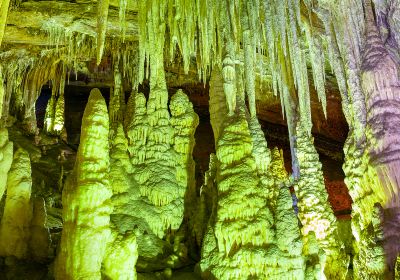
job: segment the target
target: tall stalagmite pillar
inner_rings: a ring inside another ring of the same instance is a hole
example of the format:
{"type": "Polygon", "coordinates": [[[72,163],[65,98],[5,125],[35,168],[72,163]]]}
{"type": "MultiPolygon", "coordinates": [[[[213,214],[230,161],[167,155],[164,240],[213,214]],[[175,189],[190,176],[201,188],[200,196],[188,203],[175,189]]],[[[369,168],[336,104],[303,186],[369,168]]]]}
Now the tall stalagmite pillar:
{"type": "Polygon", "coordinates": [[[313,231],[320,246],[325,251],[327,256],[324,273],[328,279],[345,279],[347,274],[349,259],[344,250],[344,245],[339,238],[337,228],[337,222],[330,205],[328,201],[328,195],[324,184],[324,180],[322,172],[322,166],[319,161],[319,157],[313,143],[313,139],[299,122],[297,129],[297,154],[300,171],[300,177],[295,186],[296,194],[298,198],[299,213],[299,217],[302,224],[302,233],[306,236],[313,231]]]}
{"type": "Polygon", "coordinates": [[[106,104],[99,90],[94,88],[91,92],[83,117],[80,143],[73,173],[68,179],[63,191],[63,229],[61,241],[55,267],[55,279],[101,279],[101,264],[106,253],[106,245],[110,238],[110,231],[109,224],[112,208],[109,200],[112,194],[111,188],[109,184],[109,142],[108,138],[109,130],[109,119],[106,104]]]}
{"type": "Polygon", "coordinates": [[[15,152],[13,162],[7,178],[7,194],[4,211],[0,227],[0,256],[14,256],[20,259],[26,257],[28,254],[28,250],[30,234],[30,225],[32,216],[31,193],[32,184],[31,171],[31,165],[29,155],[26,151],[20,148],[15,152]]]}

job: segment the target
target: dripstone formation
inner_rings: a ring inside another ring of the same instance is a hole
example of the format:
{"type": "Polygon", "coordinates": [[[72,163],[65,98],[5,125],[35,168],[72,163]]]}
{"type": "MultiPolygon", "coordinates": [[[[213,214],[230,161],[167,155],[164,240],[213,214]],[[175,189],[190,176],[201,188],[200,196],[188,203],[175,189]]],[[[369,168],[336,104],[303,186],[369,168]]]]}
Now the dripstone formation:
{"type": "Polygon", "coordinates": [[[360,279],[399,279],[400,269],[400,0],[191,0],[50,1],[2,0],[0,9],[0,279],[111,279],[115,280],[140,279],[322,279],[337,280],[360,279]]]}

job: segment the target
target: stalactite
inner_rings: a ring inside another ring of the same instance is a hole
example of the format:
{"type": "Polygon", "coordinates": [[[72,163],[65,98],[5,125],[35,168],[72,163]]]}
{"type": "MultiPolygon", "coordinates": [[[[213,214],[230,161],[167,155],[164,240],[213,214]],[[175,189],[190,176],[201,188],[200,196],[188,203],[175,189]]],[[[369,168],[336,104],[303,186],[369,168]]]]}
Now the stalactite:
{"type": "Polygon", "coordinates": [[[220,69],[214,69],[211,73],[210,81],[209,102],[210,120],[214,135],[215,143],[218,141],[222,125],[228,112],[228,109],[225,101],[225,97],[222,77],[220,69]]]}
{"type": "Polygon", "coordinates": [[[1,200],[6,189],[8,172],[10,170],[13,159],[13,142],[9,141],[8,136],[8,130],[5,128],[0,128],[0,176],[3,180],[0,180],[0,200],[1,200]]]}
{"type": "Polygon", "coordinates": [[[123,96],[122,78],[118,68],[114,70],[114,87],[112,91],[110,93],[110,122],[113,123],[118,122],[116,121],[121,121],[123,116],[123,108],[121,108],[122,103],[126,101],[122,100],[123,96]]]}
{"type": "Polygon", "coordinates": [[[352,106],[348,90],[346,83],[346,78],[344,62],[341,55],[336,36],[335,31],[333,27],[333,17],[331,13],[327,10],[320,7],[317,11],[316,11],[323,22],[326,38],[326,46],[329,59],[328,59],[331,69],[335,76],[341,96],[342,100],[341,102],[342,106],[342,110],[348,124],[351,130],[353,125],[352,106]]]}
{"type": "Polygon", "coordinates": [[[99,65],[102,59],[103,54],[104,50],[104,46],[106,38],[106,35],[108,20],[109,0],[99,0],[97,3],[97,32],[96,45],[97,51],[96,53],[97,65],[99,65]]]}
{"type": "Polygon", "coordinates": [[[0,230],[0,255],[5,256],[14,256],[20,259],[28,256],[28,250],[30,234],[30,224],[32,216],[31,197],[32,180],[31,175],[31,164],[29,154],[20,147],[15,153],[12,165],[7,178],[7,193],[3,216],[1,221],[0,230]]]}
{"type": "Polygon", "coordinates": [[[363,44],[361,37],[364,32],[364,12],[362,2],[352,0],[350,1],[340,1],[338,6],[334,9],[335,19],[333,23],[341,54],[345,63],[346,77],[348,88],[349,99],[351,106],[351,120],[350,125],[354,131],[354,137],[362,142],[365,137],[366,117],[365,99],[361,87],[360,73],[361,61],[361,52],[363,44]]]}
{"type": "Polygon", "coordinates": [[[324,185],[324,180],[318,155],[313,144],[313,139],[302,126],[300,123],[297,128],[297,153],[300,169],[300,177],[295,186],[296,194],[298,198],[299,216],[301,222],[303,226],[302,231],[303,235],[307,236],[311,231],[315,232],[316,237],[321,248],[326,252],[327,258],[324,272],[327,279],[346,279],[349,259],[344,250],[344,246],[338,237],[337,225],[336,219],[330,206],[328,200],[328,195],[324,185]]]}
{"type": "Polygon", "coordinates": [[[75,279],[84,277],[95,279],[101,279],[101,264],[106,253],[106,245],[110,238],[109,220],[112,209],[109,200],[112,194],[111,188],[109,184],[108,172],[109,166],[109,142],[108,138],[109,128],[109,122],[106,104],[99,90],[94,88],[90,94],[88,103],[85,110],[82,123],[81,138],[73,173],[68,179],[63,191],[63,229],[60,248],[55,265],[55,279],[75,279]]]}
{"type": "Polygon", "coordinates": [[[256,8],[252,6],[252,1],[242,2],[243,8],[242,6],[243,15],[241,18],[241,24],[243,29],[242,33],[243,41],[245,73],[245,86],[249,105],[249,109],[251,117],[256,117],[256,112],[255,79],[255,62],[256,48],[254,36],[255,30],[252,30],[253,25],[248,21],[252,20],[251,16],[251,12],[256,8]]]}
{"type": "Polygon", "coordinates": [[[119,13],[120,29],[122,36],[122,41],[125,41],[126,29],[127,24],[126,19],[126,11],[128,3],[128,0],[119,0],[119,13]]]}
{"type": "Polygon", "coordinates": [[[310,57],[310,61],[312,66],[313,81],[317,92],[318,98],[322,106],[325,118],[327,118],[326,106],[327,106],[326,96],[325,89],[325,58],[323,50],[322,45],[321,39],[316,37],[313,33],[312,26],[311,27],[305,24],[304,23],[310,57]]]}

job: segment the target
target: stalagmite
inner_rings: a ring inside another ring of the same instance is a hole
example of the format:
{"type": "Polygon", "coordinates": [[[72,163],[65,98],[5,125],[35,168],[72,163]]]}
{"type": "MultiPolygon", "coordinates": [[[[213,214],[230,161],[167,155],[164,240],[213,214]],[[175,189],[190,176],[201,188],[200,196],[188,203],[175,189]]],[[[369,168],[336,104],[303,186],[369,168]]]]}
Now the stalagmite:
{"type": "Polygon", "coordinates": [[[326,255],[324,251],[320,247],[316,238],[315,233],[313,231],[303,238],[304,247],[302,252],[306,259],[306,263],[305,280],[313,280],[326,279],[324,272],[324,266],[326,262],[326,255]]]}
{"type": "Polygon", "coordinates": [[[24,273],[30,269],[30,261],[42,263],[34,270],[44,270],[62,280],[82,279],[191,278],[187,271],[199,273],[205,279],[386,279],[399,274],[399,246],[391,244],[398,231],[389,227],[400,215],[400,0],[98,0],[95,4],[84,1],[43,1],[1,0],[0,6],[0,105],[0,215],[4,211],[0,225],[0,271],[24,273]],[[97,89],[92,90],[83,118],[79,147],[75,126],[81,119],[80,105],[86,102],[83,92],[95,86],[110,90],[108,104],[97,89]],[[350,197],[337,209],[336,193],[344,189],[340,165],[343,159],[340,150],[348,128],[343,169],[350,197]],[[287,173],[282,150],[269,147],[275,143],[286,152],[290,146],[292,173],[287,173]],[[42,135],[43,108],[49,87],[52,92],[47,105],[42,135]],[[8,132],[16,147],[22,147],[14,155],[8,132]],[[69,129],[72,137],[58,141],[69,129]],[[31,176],[29,155],[35,169],[31,176]],[[124,93],[131,90],[127,105],[124,93]],[[348,216],[351,210],[351,221],[338,219],[348,216]],[[204,173],[209,155],[209,170],[204,173]],[[315,146],[312,134],[318,135],[315,146]],[[282,137],[286,128],[289,138],[282,137]],[[210,116],[211,132],[207,122],[210,116]]]}
{"type": "Polygon", "coordinates": [[[11,166],[13,159],[13,143],[9,141],[8,136],[8,130],[5,128],[0,128],[0,178],[2,178],[2,180],[0,180],[0,201],[6,189],[7,181],[7,175],[11,167],[11,166]]]}
{"type": "Polygon", "coordinates": [[[313,144],[313,139],[300,123],[297,128],[297,156],[299,161],[300,173],[300,177],[298,181],[295,185],[296,194],[298,198],[299,214],[299,218],[303,226],[302,231],[303,235],[307,236],[313,230],[320,246],[326,253],[327,257],[324,272],[325,276],[329,279],[346,279],[349,258],[344,251],[344,246],[338,236],[336,219],[328,202],[328,195],[324,184],[324,180],[318,155],[313,144]]]}
{"type": "Polygon", "coordinates": [[[65,106],[65,101],[64,92],[66,75],[65,71],[65,67],[64,65],[62,66],[63,70],[61,72],[59,88],[57,101],[55,105],[54,119],[54,123],[52,129],[53,129],[55,134],[59,135],[64,128],[65,116],[64,117],[65,106]]]}
{"type": "Polygon", "coordinates": [[[29,248],[31,251],[32,257],[38,262],[44,262],[48,258],[50,250],[51,239],[49,230],[46,226],[47,222],[47,218],[46,207],[45,202],[43,198],[36,198],[33,202],[33,210],[32,219],[30,227],[30,233],[29,248]]]}
{"type": "Polygon", "coordinates": [[[134,233],[129,232],[124,235],[114,233],[115,237],[111,239],[110,244],[107,250],[105,258],[103,262],[103,271],[104,275],[110,279],[115,280],[135,280],[137,279],[135,267],[138,256],[136,237],[134,233]]]}
{"type": "Polygon", "coordinates": [[[259,173],[264,175],[267,171],[271,160],[271,153],[267,146],[267,141],[266,143],[265,137],[257,118],[250,118],[248,121],[249,128],[253,143],[252,154],[256,164],[259,173]]]}
{"type": "Polygon", "coordinates": [[[282,186],[279,191],[276,204],[275,219],[277,245],[281,252],[280,261],[284,264],[281,268],[287,271],[282,276],[286,278],[299,279],[303,278],[305,267],[304,257],[302,255],[303,244],[297,218],[293,208],[293,202],[289,190],[286,186],[282,186]]]}
{"type": "Polygon", "coordinates": [[[0,230],[0,256],[14,256],[20,259],[28,256],[28,250],[30,234],[30,224],[32,216],[31,193],[32,184],[31,171],[31,165],[29,155],[26,151],[20,148],[15,152],[12,165],[7,178],[7,193],[3,216],[1,221],[0,230]]]}
{"type": "Polygon", "coordinates": [[[128,147],[128,141],[126,137],[123,129],[122,124],[119,123],[116,129],[115,136],[112,142],[110,153],[110,183],[114,195],[128,191],[130,184],[127,174],[132,172],[131,170],[132,168],[129,160],[128,147]]]}
{"type": "Polygon", "coordinates": [[[194,133],[199,123],[199,118],[193,109],[193,106],[186,95],[184,94],[182,90],[178,90],[171,98],[170,104],[171,118],[171,124],[174,129],[174,149],[177,154],[177,179],[184,187],[188,186],[192,190],[195,186],[195,177],[194,179],[195,167],[194,162],[191,156],[192,154],[195,143],[194,137],[194,133]]]}
{"type": "Polygon", "coordinates": [[[272,229],[273,223],[273,216],[270,210],[266,205],[266,199],[261,190],[261,185],[257,175],[255,162],[252,156],[252,141],[246,119],[243,115],[231,116],[225,124],[218,142],[217,151],[217,156],[219,163],[219,168],[217,169],[218,195],[216,210],[215,221],[210,223],[211,227],[204,238],[201,265],[204,276],[210,274],[219,279],[246,278],[252,275],[264,275],[264,265],[268,265],[265,258],[269,258],[264,247],[273,242],[274,233],[272,229]]]}
{"type": "Polygon", "coordinates": [[[50,98],[46,107],[45,117],[44,124],[44,128],[47,133],[51,133],[54,126],[54,117],[56,101],[55,95],[52,92],[52,96],[50,98]]]}
{"type": "Polygon", "coordinates": [[[109,200],[112,194],[111,188],[109,184],[109,143],[108,139],[109,127],[109,122],[106,104],[99,90],[94,88],[90,94],[88,103],[85,110],[82,123],[81,138],[73,173],[68,179],[63,191],[63,229],[60,250],[57,257],[55,267],[55,279],[76,279],[80,278],[95,279],[101,279],[101,265],[106,253],[106,245],[110,238],[109,220],[112,208],[109,200]]]}

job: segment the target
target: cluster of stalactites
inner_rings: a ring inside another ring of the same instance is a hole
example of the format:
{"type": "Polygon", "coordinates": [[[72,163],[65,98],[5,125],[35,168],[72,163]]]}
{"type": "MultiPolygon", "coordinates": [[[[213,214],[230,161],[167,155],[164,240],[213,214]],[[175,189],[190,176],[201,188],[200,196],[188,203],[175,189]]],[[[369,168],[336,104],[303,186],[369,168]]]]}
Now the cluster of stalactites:
{"type": "Polygon", "coordinates": [[[30,53],[25,50],[11,50],[0,54],[3,62],[2,66],[3,78],[7,77],[6,82],[0,93],[3,105],[2,108],[2,122],[6,123],[11,120],[9,115],[13,115],[21,116],[26,130],[31,133],[35,133],[36,129],[36,122],[35,103],[40,94],[43,85],[51,81],[50,85],[53,87],[53,94],[46,112],[46,117],[45,126],[48,131],[59,133],[62,129],[64,124],[64,100],[63,95],[65,83],[66,69],[67,66],[54,51],[42,51],[39,55],[30,53]]]}
{"type": "MultiPolygon", "coordinates": [[[[159,63],[152,53],[156,43],[165,41],[170,60],[175,59],[176,48],[179,48],[183,59],[184,71],[188,72],[191,60],[195,54],[200,79],[206,80],[211,68],[216,65],[224,69],[227,64],[233,66],[240,61],[244,61],[244,67],[245,89],[248,97],[250,113],[253,118],[256,114],[255,97],[255,77],[256,53],[266,53],[269,61],[269,67],[272,74],[272,82],[276,95],[279,89],[284,110],[293,110],[288,101],[297,89],[301,119],[307,129],[311,130],[310,92],[307,65],[311,64],[315,87],[326,115],[325,78],[325,53],[322,47],[324,42],[319,33],[313,30],[311,17],[302,17],[300,7],[300,1],[253,0],[249,1],[217,1],[201,0],[191,1],[161,0],[153,1],[141,0],[139,4],[139,50],[140,80],[147,76],[142,67],[147,60],[147,67],[154,68],[153,63],[159,63]],[[301,48],[303,40],[307,42],[309,54],[301,48]],[[239,51],[243,46],[243,57],[239,56],[239,51]]],[[[234,109],[234,105],[228,101],[230,115],[234,109]]],[[[234,79],[233,71],[226,74],[234,79]]],[[[311,9],[305,8],[307,12],[311,13],[311,9]]],[[[290,115],[287,111],[288,120],[290,115]]]]}
{"type": "Polygon", "coordinates": [[[298,198],[299,218],[303,226],[302,229],[303,235],[307,236],[313,231],[321,248],[326,252],[327,258],[324,272],[327,279],[346,279],[349,259],[345,252],[343,243],[338,237],[338,233],[337,222],[328,200],[328,195],[324,183],[324,179],[318,155],[313,144],[313,139],[301,125],[300,123],[297,128],[297,155],[299,163],[300,173],[300,177],[295,186],[296,194],[298,198]]]}

